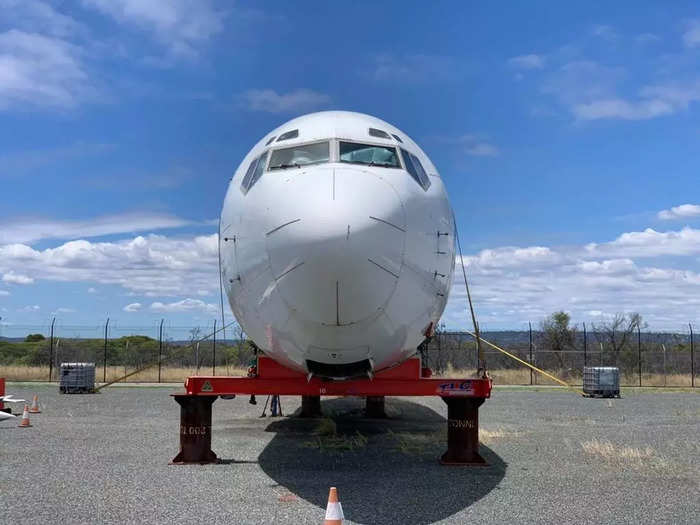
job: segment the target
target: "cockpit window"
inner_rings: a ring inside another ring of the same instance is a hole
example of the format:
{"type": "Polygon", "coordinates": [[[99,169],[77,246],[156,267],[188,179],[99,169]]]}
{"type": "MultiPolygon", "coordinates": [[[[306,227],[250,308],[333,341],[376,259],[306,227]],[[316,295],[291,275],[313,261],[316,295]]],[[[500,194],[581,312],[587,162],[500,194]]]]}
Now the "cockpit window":
{"type": "Polygon", "coordinates": [[[324,142],[294,146],[289,148],[279,149],[272,151],[269,169],[270,171],[280,169],[299,167],[306,165],[329,162],[330,153],[329,142],[324,142]]]}
{"type": "Polygon", "coordinates": [[[269,151],[252,161],[241,183],[241,188],[244,193],[247,193],[251,187],[255,184],[262,174],[266,165],[269,151]]]}
{"type": "Polygon", "coordinates": [[[265,146],[269,145],[274,141],[275,137],[276,136],[272,136],[266,143],[265,146]]]}
{"type": "Polygon", "coordinates": [[[398,135],[394,134],[391,135],[400,143],[403,143],[403,141],[398,135]]]}
{"type": "Polygon", "coordinates": [[[409,173],[423,189],[427,191],[431,184],[430,180],[418,158],[416,156],[401,148],[401,153],[406,169],[409,173]]]}
{"type": "Polygon", "coordinates": [[[297,138],[299,135],[299,131],[300,130],[297,129],[281,134],[277,140],[277,142],[294,138],[297,138]]]}
{"type": "Polygon", "coordinates": [[[339,142],[339,162],[355,163],[376,166],[395,168],[401,168],[395,147],[345,142],[339,142]]]}
{"type": "Polygon", "coordinates": [[[382,138],[389,139],[391,138],[387,132],[374,128],[369,128],[369,134],[370,136],[382,138]]]}

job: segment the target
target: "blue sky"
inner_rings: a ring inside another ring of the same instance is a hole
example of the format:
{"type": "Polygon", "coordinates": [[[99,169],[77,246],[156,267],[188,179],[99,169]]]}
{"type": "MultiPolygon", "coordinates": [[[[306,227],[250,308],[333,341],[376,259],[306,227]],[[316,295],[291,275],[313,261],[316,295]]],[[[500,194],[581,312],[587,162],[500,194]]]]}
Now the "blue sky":
{"type": "MultiPolygon", "coordinates": [[[[651,327],[681,330],[687,321],[700,321],[700,13],[697,3],[600,2],[574,6],[559,2],[517,3],[499,6],[442,2],[430,7],[387,2],[318,3],[107,0],[46,1],[0,0],[0,313],[4,335],[27,325],[45,325],[54,314],[63,325],[100,325],[108,315],[116,326],[151,326],[164,316],[173,326],[211,323],[218,311],[215,224],[230,175],[250,147],[269,130],[298,115],[326,108],[366,112],[395,124],[419,142],[441,171],[455,210],[481,323],[488,328],[520,328],[560,308],[570,312],[575,322],[600,322],[616,312],[640,311],[651,327]]],[[[456,283],[444,319],[449,327],[465,326],[464,287],[456,283]]]]}

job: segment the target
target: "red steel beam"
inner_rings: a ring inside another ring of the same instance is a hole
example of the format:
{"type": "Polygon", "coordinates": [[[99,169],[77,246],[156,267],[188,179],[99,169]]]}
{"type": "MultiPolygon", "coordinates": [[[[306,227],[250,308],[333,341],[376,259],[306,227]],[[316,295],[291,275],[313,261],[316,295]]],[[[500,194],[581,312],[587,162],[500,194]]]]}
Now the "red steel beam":
{"type": "Polygon", "coordinates": [[[443,379],[421,377],[421,368],[420,359],[416,358],[410,359],[396,367],[376,374],[372,379],[367,378],[339,381],[325,381],[315,377],[308,380],[304,374],[289,369],[266,357],[259,357],[257,375],[253,377],[195,376],[188,378],[185,383],[186,394],[208,396],[243,394],[273,395],[336,396],[429,396],[489,398],[492,384],[490,379],[443,379]]]}

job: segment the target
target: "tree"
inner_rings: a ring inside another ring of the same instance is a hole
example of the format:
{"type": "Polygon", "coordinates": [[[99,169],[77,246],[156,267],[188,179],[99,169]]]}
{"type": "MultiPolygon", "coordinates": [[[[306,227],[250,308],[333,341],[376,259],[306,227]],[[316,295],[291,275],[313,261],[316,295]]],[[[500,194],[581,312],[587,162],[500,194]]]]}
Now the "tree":
{"type": "Polygon", "coordinates": [[[559,311],[553,313],[541,322],[541,329],[544,345],[552,351],[557,360],[560,369],[564,367],[562,352],[569,348],[573,348],[576,338],[577,326],[570,326],[570,315],[563,311],[559,311]]]}
{"type": "Polygon", "coordinates": [[[634,333],[638,330],[646,327],[641,315],[633,312],[628,314],[620,313],[616,313],[609,321],[593,326],[596,337],[600,343],[607,346],[608,350],[613,355],[615,364],[618,364],[621,351],[625,348],[634,333]]]}
{"type": "Polygon", "coordinates": [[[37,342],[45,340],[45,337],[41,334],[36,333],[38,334],[30,334],[26,336],[25,341],[26,342],[37,342]]]}

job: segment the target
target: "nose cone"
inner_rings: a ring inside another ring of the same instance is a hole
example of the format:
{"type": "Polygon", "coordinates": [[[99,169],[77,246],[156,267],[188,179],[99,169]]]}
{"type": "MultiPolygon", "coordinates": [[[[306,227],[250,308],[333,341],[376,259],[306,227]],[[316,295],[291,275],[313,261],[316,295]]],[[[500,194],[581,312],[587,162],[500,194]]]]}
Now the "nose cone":
{"type": "Polygon", "coordinates": [[[358,322],[377,313],[392,295],[402,268],[406,220],[401,201],[389,183],[370,171],[350,168],[317,168],[304,171],[288,170],[281,188],[285,196],[283,204],[269,211],[272,227],[267,234],[268,257],[276,280],[275,285],[288,306],[302,319],[327,325],[346,325],[358,322]]]}

